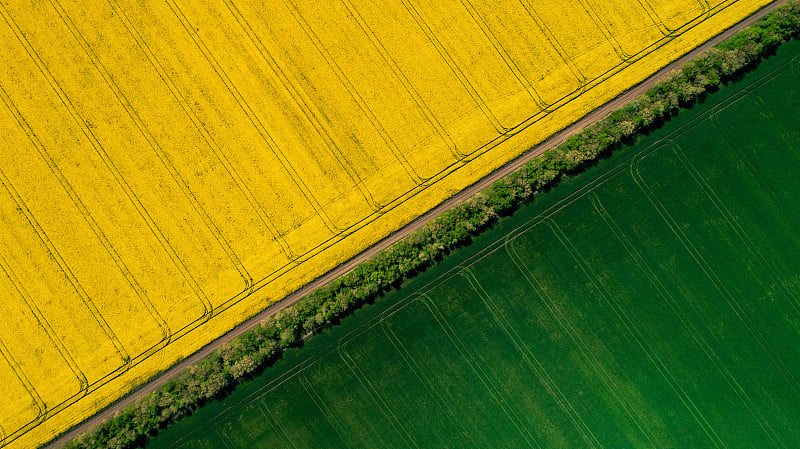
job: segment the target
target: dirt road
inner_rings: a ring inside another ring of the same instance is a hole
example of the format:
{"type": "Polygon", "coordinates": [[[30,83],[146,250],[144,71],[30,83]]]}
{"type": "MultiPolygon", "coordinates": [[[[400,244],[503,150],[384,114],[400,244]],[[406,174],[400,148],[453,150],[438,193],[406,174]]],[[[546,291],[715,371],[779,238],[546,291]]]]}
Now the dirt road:
{"type": "Polygon", "coordinates": [[[141,396],[158,388],[191,365],[196,363],[211,353],[221,345],[244,333],[269,316],[297,302],[309,293],[346,273],[362,262],[423,226],[428,222],[473,195],[547,150],[555,147],[590,124],[602,119],[615,110],[620,108],[646,91],[666,74],[672,71],[756,21],[788,0],[779,0],[771,3],[744,20],[716,36],[660,70],[648,78],[549,138],[457,194],[377,243],[291,294],[278,303],[274,304],[241,324],[124,397],[111,404],[97,414],[66,432],[41,448],[48,449],[55,449],[88,430],[92,426],[108,419],[141,396]]]}

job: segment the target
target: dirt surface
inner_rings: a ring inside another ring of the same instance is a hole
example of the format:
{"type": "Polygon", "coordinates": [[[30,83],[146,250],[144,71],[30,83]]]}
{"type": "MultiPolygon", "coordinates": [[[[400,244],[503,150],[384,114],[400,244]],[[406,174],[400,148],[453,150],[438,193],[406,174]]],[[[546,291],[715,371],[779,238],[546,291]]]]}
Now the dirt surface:
{"type": "Polygon", "coordinates": [[[142,396],[160,387],[186,369],[209,355],[221,345],[248,331],[269,316],[295,303],[314,290],[341,276],[379,252],[407,236],[444,212],[452,208],[549,149],[554,148],[589,125],[604,118],[645,92],[665,75],[697,57],[706,50],[718,44],[755,22],[788,0],[777,0],[764,7],[752,15],[699,46],[613,99],[496,170],[476,183],[463,190],[380,241],[276,303],[235,327],[230,331],[141,386],[88,419],[64,433],[41,448],[46,449],[55,449],[88,430],[93,426],[109,418],[142,396]]]}

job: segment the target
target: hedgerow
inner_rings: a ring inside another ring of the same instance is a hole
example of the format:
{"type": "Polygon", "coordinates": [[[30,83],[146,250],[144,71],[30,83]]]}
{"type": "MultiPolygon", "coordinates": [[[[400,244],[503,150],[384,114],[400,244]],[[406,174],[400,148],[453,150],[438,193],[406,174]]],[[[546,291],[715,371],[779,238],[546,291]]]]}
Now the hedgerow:
{"type": "Polygon", "coordinates": [[[691,105],[698,97],[756,64],[784,42],[797,36],[800,31],[800,0],[792,0],[751,26],[668,75],[645,93],[625,106],[566,140],[563,144],[546,152],[459,205],[444,213],[401,241],[382,251],[332,283],[314,291],[296,303],[262,322],[153,392],[144,395],[133,404],[64,446],[70,449],[130,448],[141,444],[151,435],[189,413],[210,399],[224,394],[240,380],[275,361],[285,350],[306,336],[333,324],[378,295],[437,262],[451,250],[464,244],[498,219],[556,182],[564,175],[573,173],[642,132],[658,126],[681,107],[691,105]]]}

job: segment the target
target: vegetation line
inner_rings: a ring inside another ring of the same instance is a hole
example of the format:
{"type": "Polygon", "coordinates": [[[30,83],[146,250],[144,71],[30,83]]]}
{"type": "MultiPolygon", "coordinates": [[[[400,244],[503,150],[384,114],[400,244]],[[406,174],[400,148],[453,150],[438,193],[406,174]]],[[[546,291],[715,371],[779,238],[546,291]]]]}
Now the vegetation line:
{"type": "Polygon", "coordinates": [[[556,147],[531,160],[493,184],[443,213],[406,237],[378,253],[346,274],[280,310],[230,341],[223,344],[198,363],[189,367],[159,387],[143,395],[108,419],[63,446],[69,449],[107,448],[131,448],[142,444],[149,436],[200,406],[207,400],[226,393],[241,379],[274,362],[284,350],[297,343],[305,336],[331,325],[372,299],[420,271],[433,265],[451,250],[469,242],[471,238],[543,190],[553,186],[563,175],[575,173],[643,132],[658,127],[682,107],[691,105],[702,95],[754,66],[782,43],[800,34],[800,0],[790,0],[747,28],[667,75],[641,95],[604,118],[591,124],[556,147]]]}

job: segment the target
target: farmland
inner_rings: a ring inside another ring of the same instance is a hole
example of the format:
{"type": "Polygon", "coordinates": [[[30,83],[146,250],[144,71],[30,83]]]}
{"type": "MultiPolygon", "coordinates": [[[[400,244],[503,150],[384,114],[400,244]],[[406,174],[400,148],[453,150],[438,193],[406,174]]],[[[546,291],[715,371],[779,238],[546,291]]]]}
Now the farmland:
{"type": "Polygon", "coordinates": [[[370,448],[374,447],[703,448],[788,448],[800,441],[799,358],[800,231],[800,211],[795,200],[796,173],[800,166],[800,42],[794,40],[744,79],[708,97],[705,104],[683,112],[663,128],[553,189],[438,265],[295,351],[223,400],[206,407],[156,437],[147,448],[370,448]]]}
{"type": "Polygon", "coordinates": [[[368,1],[142,1],[112,0],[87,4],[71,0],[19,1],[0,3],[0,135],[7,146],[0,154],[0,281],[2,288],[0,336],[0,446],[31,447],[46,441],[255,313],[384,236],[766,3],[762,0],[641,2],[637,1],[497,2],[368,1]]]}

